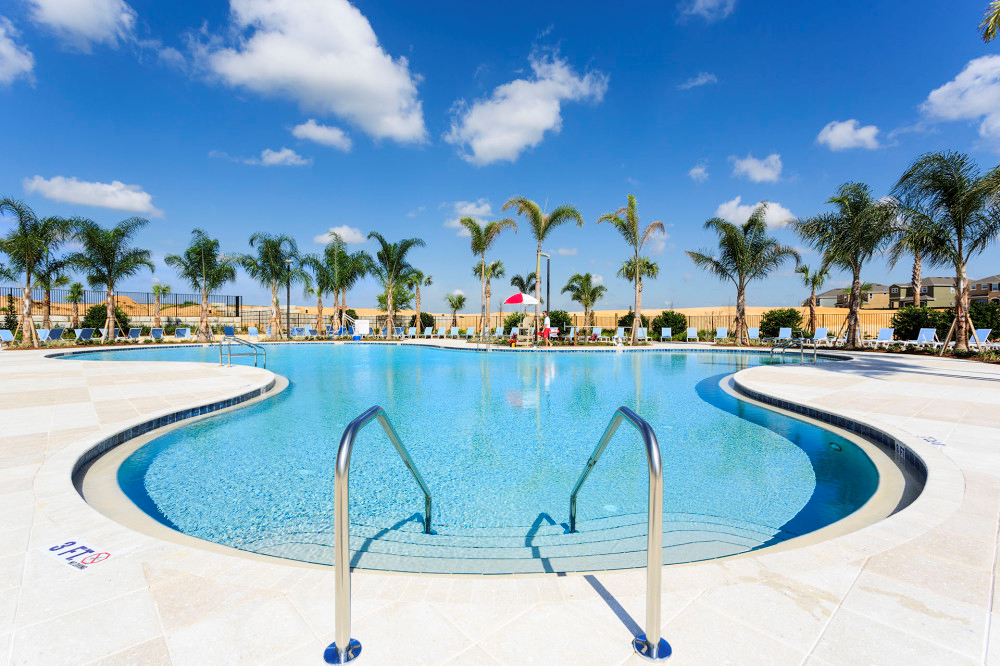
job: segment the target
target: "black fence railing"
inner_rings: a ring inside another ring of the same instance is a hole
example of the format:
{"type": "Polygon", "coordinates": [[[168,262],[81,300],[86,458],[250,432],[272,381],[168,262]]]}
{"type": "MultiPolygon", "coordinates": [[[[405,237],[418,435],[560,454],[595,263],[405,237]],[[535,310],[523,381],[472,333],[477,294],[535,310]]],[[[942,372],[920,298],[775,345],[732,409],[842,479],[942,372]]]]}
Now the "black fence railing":
{"type": "MultiPolygon", "coordinates": [[[[201,294],[169,293],[159,297],[160,307],[160,316],[165,318],[196,317],[201,316],[201,294]]],[[[115,291],[115,305],[131,317],[155,317],[157,296],[152,293],[115,291]]],[[[240,296],[209,294],[210,317],[241,317],[242,301],[240,296]]],[[[51,303],[50,307],[52,316],[61,317],[72,316],[73,305],[70,301],[70,292],[66,289],[53,289],[50,293],[51,303]]],[[[101,290],[84,290],[77,306],[81,317],[92,306],[106,303],[106,292],[101,290]]],[[[19,316],[22,308],[22,290],[17,287],[0,287],[0,309],[8,306],[8,295],[12,296],[14,308],[19,316]]],[[[41,316],[45,295],[44,289],[33,289],[31,295],[33,303],[31,312],[35,316],[41,316]]]]}

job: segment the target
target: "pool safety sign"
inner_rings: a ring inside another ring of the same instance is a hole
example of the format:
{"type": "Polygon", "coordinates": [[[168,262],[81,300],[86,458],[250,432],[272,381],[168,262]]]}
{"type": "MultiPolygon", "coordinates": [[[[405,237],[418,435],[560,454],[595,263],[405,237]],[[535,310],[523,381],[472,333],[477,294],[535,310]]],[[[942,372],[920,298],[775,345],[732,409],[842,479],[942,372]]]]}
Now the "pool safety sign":
{"type": "Polygon", "coordinates": [[[75,541],[66,541],[44,549],[49,555],[71,567],[80,570],[85,570],[109,559],[112,554],[89,546],[83,542],[75,541]]]}

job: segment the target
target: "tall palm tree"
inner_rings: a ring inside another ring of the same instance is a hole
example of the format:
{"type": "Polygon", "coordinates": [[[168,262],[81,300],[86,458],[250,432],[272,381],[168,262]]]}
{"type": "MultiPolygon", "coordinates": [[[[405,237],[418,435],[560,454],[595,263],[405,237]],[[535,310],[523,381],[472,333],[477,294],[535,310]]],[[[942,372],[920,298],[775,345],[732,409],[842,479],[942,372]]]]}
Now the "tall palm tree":
{"type": "Polygon", "coordinates": [[[409,287],[413,289],[415,294],[415,318],[414,322],[417,327],[419,332],[422,327],[421,320],[421,294],[420,290],[422,286],[427,287],[433,285],[433,279],[431,275],[426,275],[419,270],[415,269],[410,274],[409,287]]]}
{"type": "Polygon", "coordinates": [[[65,258],[52,256],[50,247],[44,259],[35,269],[35,286],[44,290],[43,301],[43,317],[42,328],[51,329],[51,290],[67,286],[70,281],[66,273],[69,267],[65,258]]]}
{"type": "Polygon", "coordinates": [[[796,268],[796,272],[802,276],[802,281],[805,286],[810,289],[810,296],[808,300],[809,314],[809,330],[814,333],[816,329],[816,293],[822,286],[829,275],[829,269],[827,265],[823,263],[818,269],[813,270],[808,266],[803,264],[796,268]]]}
{"type": "Polygon", "coordinates": [[[492,295],[491,283],[492,279],[500,278],[505,275],[505,268],[502,262],[498,260],[486,264],[482,259],[474,266],[473,273],[476,277],[480,277],[484,284],[485,312],[487,318],[483,320],[480,338],[485,336],[489,325],[490,307],[491,293],[492,295]]]}
{"type": "Polygon", "coordinates": [[[578,273],[571,276],[560,293],[570,293],[572,300],[579,303],[584,309],[584,326],[593,326],[593,306],[607,293],[607,288],[603,285],[593,283],[593,276],[589,273],[580,274],[578,273]]]}
{"type": "Polygon", "coordinates": [[[466,297],[462,294],[447,294],[445,298],[453,315],[451,326],[453,327],[457,326],[457,312],[465,307],[466,301],[466,297]]]}
{"type": "MultiPolygon", "coordinates": [[[[459,222],[470,232],[471,249],[474,255],[478,255],[482,266],[486,266],[486,253],[490,248],[504,229],[513,229],[516,235],[517,224],[514,220],[507,218],[502,220],[490,222],[482,225],[472,217],[462,217],[459,222]]],[[[487,324],[486,277],[485,272],[481,271],[475,275],[481,276],[481,305],[480,336],[481,338],[487,324]]]]}
{"type": "MultiPolygon", "coordinates": [[[[664,225],[659,221],[654,221],[641,231],[634,194],[627,194],[627,206],[619,209],[613,213],[607,213],[598,218],[597,223],[607,222],[613,225],[619,232],[633,251],[632,263],[638,265],[641,252],[646,241],[655,233],[665,233],[664,225]]],[[[636,344],[638,337],[638,330],[641,325],[641,271],[634,271],[635,306],[634,311],[637,323],[633,325],[631,335],[632,344],[636,344]]]]}
{"type": "MultiPolygon", "coordinates": [[[[337,272],[338,277],[337,282],[342,297],[340,309],[346,311],[347,307],[346,300],[347,292],[351,289],[363,278],[367,275],[367,270],[369,258],[367,254],[363,251],[358,251],[351,254],[346,254],[341,257],[341,265],[337,272]]],[[[340,325],[338,312],[338,326],[340,325]]]]}
{"type": "Polygon", "coordinates": [[[716,232],[719,238],[717,255],[707,250],[685,252],[697,266],[703,268],[722,280],[732,281],[737,289],[735,336],[737,346],[741,345],[747,333],[745,309],[747,287],[752,281],[762,279],[792,257],[798,266],[799,256],[795,250],[778,242],[775,238],[768,236],[765,218],[767,203],[763,202],[755,208],[746,222],[738,225],[717,217],[705,221],[704,228],[716,232]]]}
{"type": "Polygon", "coordinates": [[[986,9],[983,20],[979,26],[982,38],[984,42],[988,43],[995,38],[1000,27],[1000,0],[992,0],[986,9]]]}
{"type": "Polygon", "coordinates": [[[84,289],[82,283],[78,282],[74,282],[70,286],[65,300],[72,305],[72,320],[71,324],[74,329],[80,328],[79,306],[84,299],[84,289]]]}
{"type": "Polygon", "coordinates": [[[220,241],[209,236],[202,230],[197,228],[192,231],[192,240],[182,255],[169,254],[163,259],[167,265],[176,269],[180,278],[187,280],[191,287],[200,291],[202,300],[198,336],[199,341],[207,342],[213,338],[209,322],[209,294],[216,291],[226,284],[236,279],[236,259],[220,254],[220,241]]]}
{"type": "MultiPolygon", "coordinates": [[[[537,273],[533,272],[530,272],[523,276],[514,274],[511,278],[510,284],[517,289],[521,294],[526,294],[535,289],[537,282],[537,273]]],[[[523,311],[526,315],[526,306],[523,306],[523,311]]],[[[539,297],[540,303],[542,299],[539,297]]]]}
{"type": "Polygon", "coordinates": [[[333,294],[335,299],[334,307],[335,311],[333,324],[335,330],[339,329],[339,314],[336,301],[338,293],[340,276],[346,254],[346,244],[340,234],[333,232],[330,240],[325,247],[322,256],[312,255],[305,255],[302,260],[303,266],[311,270],[315,279],[315,285],[307,285],[306,289],[307,295],[315,295],[317,299],[317,314],[315,324],[316,331],[320,332],[325,329],[323,317],[323,294],[333,294]]]}
{"type": "Polygon", "coordinates": [[[852,279],[847,322],[847,346],[852,348],[861,347],[860,311],[861,303],[861,271],[865,263],[891,243],[895,229],[896,211],[895,203],[888,199],[874,199],[868,186],[862,183],[848,182],[839,187],[837,193],[826,202],[835,206],[835,211],[792,222],[792,227],[800,237],[821,253],[825,264],[851,271],[852,279]]]}
{"type": "Polygon", "coordinates": [[[411,238],[392,243],[386,240],[380,233],[373,231],[368,234],[368,239],[374,239],[380,244],[374,259],[366,254],[366,272],[376,278],[381,284],[386,301],[386,309],[388,321],[387,328],[387,338],[392,339],[394,332],[394,322],[395,310],[394,297],[397,287],[406,283],[414,269],[408,262],[406,256],[414,247],[425,247],[425,242],[419,238],[411,238]]]}
{"type": "Polygon", "coordinates": [[[889,251],[889,267],[893,269],[905,255],[912,254],[913,260],[911,275],[911,291],[913,295],[913,305],[921,306],[920,298],[922,277],[922,260],[931,248],[934,238],[934,226],[931,217],[919,203],[909,203],[899,202],[897,206],[897,214],[895,236],[889,251]]]}
{"type": "Polygon", "coordinates": [[[250,236],[249,245],[257,251],[255,255],[248,254],[238,255],[235,260],[245,270],[249,277],[262,286],[269,287],[271,291],[271,299],[269,325],[274,338],[281,337],[282,329],[279,295],[279,287],[285,283],[306,283],[307,276],[302,268],[299,250],[294,239],[286,234],[273,234],[258,232],[250,236]]]}
{"type": "Polygon", "coordinates": [[[1000,235],[1000,165],[983,176],[968,155],[951,151],[921,154],[905,171],[894,189],[904,200],[920,202],[930,217],[932,240],[926,256],[934,264],[951,264],[956,270],[956,350],[968,350],[968,328],[969,286],[966,276],[966,267],[971,258],[980,254],[1000,235]]]}
{"type": "MultiPolygon", "coordinates": [[[[557,207],[549,214],[543,213],[541,208],[535,202],[523,197],[512,197],[503,205],[502,210],[513,208],[529,222],[533,236],[537,243],[535,277],[539,276],[541,267],[540,260],[542,245],[553,229],[568,222],[575,221],[580,228],[585,224],[578,210],[573,206],[565,204],[557,207]]],[[[540,281],[536,279],[535,286],[535,298],[541,303],[540,281]]],[[[535,305],[535,329],[538,330],[539,305],[535,305]]]]}
{"type": "Polygon", "coordinates": [[[18,326],[22,332],[22,340],[29,341],[35,347],[39,346],[40,341],[33,322],[31,293],[37,273],[37,268],[45,262],[47,256],[71,235],[72,225],[70,221],[57,217],[38,218],[30,207],[18,200],[4,198],[0,200],[0,217],[10,216],[14,218],[15,228],[0,238],[0,251],[8,256],[10,264],[0,270],[0,277],[14,282],[22,291],[21,317],[18,326]]]}
{"type": "Polygon", "coordinates": [[[72,266],[83,273],[91,287],[106,286],[106,321],[102,341],[114,340],[114,329],[120,326],[115,316],[114,303],[115,286],[121,281],[136,274],[144,268],[155,271],[150,251],[133,247],[132,242],[136,233],[150,223],[146,218],[132,217],[117,223],[113,228],[104,228],[88,218],[75,220],[75,238],[82,244],[82,250],[71,255],[69,259],[72,266]]]}
{"type": "MultiPolygon", "coordinates": [[[[643,278],[655,279],[658,275],[659,269],[658,265],[647,257],[642,256],[626,259],[617,272],[617,276],[628,280],[637,285],[637,295],[636,306],[641,310],[641,296],[643,288],[643,278]]],[[[637,329],[642,326],[642,320],[640,316],[635,314],[632,327],[633,333],[637,333],[637,329]]],[[[633,344],[638,338],[633,337],[633,344]]]]}
{"type": "Polygon", "coordinates": [[[161,327],[161,303],[162,297],[170,294],[172,290],[169,285],[161,283],[157,283],[152,286],[152,292],[154,295],[154,327],[158,328],[161,327]]]}

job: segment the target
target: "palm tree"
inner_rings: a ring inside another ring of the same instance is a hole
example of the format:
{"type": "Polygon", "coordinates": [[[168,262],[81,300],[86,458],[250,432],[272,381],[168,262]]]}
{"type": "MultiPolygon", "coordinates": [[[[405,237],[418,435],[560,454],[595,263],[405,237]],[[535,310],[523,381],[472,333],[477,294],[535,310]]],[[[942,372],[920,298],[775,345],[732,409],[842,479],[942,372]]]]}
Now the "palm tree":
{"type": "Polygon", "coordinates": [[[806,287],[810,288],[810,296],[808,301],[809,313],[809,330],[814,333],[816,329],[816,291],[821,288],[829,274],[829,270],[827,264],[822,264],[817,270],[813,271],[806,265],[801,265],[796,268],[796,273],[801,274],[803,283],[806,287]]]}
{"type": "Polygon", "coordinates": [[[483,324],[484,328],[480,331],[480,337],[484,336],[489,326],[490,306],[490,301],[492,292],[491,285],[491,280],[497,278],[503,277],[505,273],[505,269],[502,262],[498,260],[487,264],[482,260],[473,267],[473,273],[476,277],[480,277],[484,284],[485,311],[487,319],[485,319],[483,324]]]}
{"type": "MultiPolygon", "coordinates": [[[[512,208],[516,209],[517,214],[524,216],[529,222],[533,236],[537,242],[535,276],[540,275],[540,257],[543,243],[554,228],[574,220],[579,228],[585,224],[577,209],[570,205],[561,205],[548,214],[544,214],[539,206],[535,202],[522,197],[512,197],[503,205],[502,210],[512,208]]],[[[535,299],[541,302],[540,281],[535,280],[535,299]]],[[[538,330],[539,305],[535,305],[535,329],[538,330]]]]}
{"type": "MultiPolygon", "coordinates": [[[[641,295],[643,287],[643,278],[649,278],[654,279],[658,276],[659,268],[657,264],[652,261],[647,257],[640,256],[627,259],[618,270],[617,276],[628,280],[637,285],[637,307],[641,308],[641,295]]],[[[642,326],[642,319],[637,315],[634,316],[632,329],[637,335],[637,329],[642,326]]],[[[634,343],[637,338],[632,338],[634,343]]]]}
{"type": "Polygon", "coordinates": [[[269,287],[271,291],[271,300],[269,324],[271,328],[271,338],[281,338],[282,328],[278,287],[284,283],[307,283],[307,277],[300,264],[300,254],[295,240],[287,234],[271,234],[259,231],[250,236],[249,245],[257,251],[256,255],[245,254],[236,256],[237,263],[247,272],[248,276],[262,286],[269,287]]]}
{"type": "Polygon", "coordinates": [[[0,268],[0,276],[17,284],[22,292],[22,303],[21,316],[18,327],[22,332],[22,340],[31,340],[32,346],[37,347],[40,341],[34,327],[32,312],[33,301],[31,295],[37,273],[37,268],[45,262],[50,253],[71,235],[72,225],[70,221],[56,217],[38,218],[30,207],[20,201],[4,197],[0,202],[0,215],[11,214],[15,219],[15,228],[0,238],[0,250],[10,258],[10,265],[0,268]],[[20,281],[22,275],[25,281],[20,281]]]}
{"type": "Polygon", "coordinates": [[[984,18],[979,27],[981,31],[981,35],[984,42],[988,43],[994,39],[1000,26],[1000,0],[992,0],[985,11],[984,18]]]}
{"type": "Polygon", "coordinates": [[[735,336],[737,346],[741,345],[747,333],[745,309],[746,305],[746,289],[750,282],[762,279],[790,258],[794,258],[797,266],[799,262],[799,254],[793,249],[781,244],[774,238],[767,235],[767,226],[764,220],[768,204],[764,201],[754,209],[747,221],[740,226],[717,217],[706,221],[703,228],[715,231],[719,237],[718,255],[710,254],[708,250],[686,252],[696,266],[706,269],[720,279],[732,281],[737,289],[735,336]]]}
{"type": "Polygon", "coordinates": [[[72,327],[75,329],[80,328],[79,307],[80,303],[84,301],[84,290],[83,285],[79,282],[75,282],[70,285],[65,301],[72,304],[72,327]]]}
{"type": "Polygon", "coordinates": [[[418,328],[418,333],[422,327],[421,318],[421,294],[420,290],[422,286],[427,287],[433,285],[433,277],[415,269],[410,274],[409,287],[413,289],[415,294],[415,324],[418,328]]]}
{"type": "Polygon", "coordinates": [[[415,247],[422,247],[426,245],[422,239],[416,238],[404,239],[395,243],[388,242],[380,233],[373,231],[368,234],[368,239],[374,239],[380,244],[374,259],[365,253],[366,272],[378,279],[383,289],[386,301],[386,309],[388,321],[387,328],[387,336],[390,340],[394,334],[394,321],[395,310],[394,297],[397,287],[406,283],[414,269],[406,260],[406,255],[415,247]]]}
{"type": "Polygon", "coordinates": [[[911,274],[911,291],[913,295],[913,306],[921,306],[920,298],[922,277],[922,260],[931,248],[934,237],[934,226],[930,215],[922,208],[919,203],[897,203],[896,236],[889,250],[889,267],[894,268],[905,254],[913,254],[913,262],[911,274]]]}
{"type": "Polygon", "coordinates": [[[922,154],[907,168],[894,189],[903,200],[919,202],[930,217],[932,239],[926,257],[934,264],[951,264],[956,270],[956,350],[968,350],[968,327],[969,287],[966,277],[966,267],[971,258],[980,254],[1000,235],[1000,165],[981,177],[979,167],[965,154],[951,151],[922,154]]]}
{"type": "Polygon", "coordinates": [[[303,265],[312,271],[316,282],[315,286],[307,285],[306,289],[307,295],[315,295],[317,299],[317,314],[315,325],[316,331],[323,331],[325,327],[323,320],[323,294],[333,294],[335,299],[334,307],[335,312],[333,325],[339,329],[339,314],[336,310],[339,278],[346,254],[346,244],[340,234],[333,232],[330,240],[324,249],[322,257],[314,255],[306,255],[303,259],[303,265]]]}
{"type": "MultiPolygon", "coordinates": [[[[634,265],[639,264],[640,254],[645,243],[655,232],[665,233],[664,225],[659,221],[652,222],[645,229],[640,232],[640,225],[636,207],[636,200],[633,194],[627,194],[627,206],[619,209],[613,213],[607,213],[598,218],[597,223],[606,222],[611,223],[619,232],[634,252],[631,260],[634,265]]],[[[637,323],[632,327],[632,344],[636,344],[638,337],[638,329],[641,325],[641,271],[634,272],[635,306],[634,311],[637,323]]]]}
{"type": "Polygon", "coordinates": [[[65,258],[51,256],[52,245],[50,246],[43,261],[39,263],[35,270],[35,286],[44,290],[43,303],[43,317],[42,328],[51,329],[51,291],[69,284],[69,277],[65,274],[69,266],[65,258]]]}
{"type": "Polygon", "coordinates": [[[465,307],[466,301],[466,297],[462,294],[447,294],[445,298],[453,315],[451,326],[453,327],[457,326],[457,312],[465,307]]]}
{"type": "Polygon", "coordinates": [[[159,328],[161,325],[161,298],[171,293],[171,286],[161,283],[153,284],[152,290],[154,297],[154,327],[159,328]]]}
{"type": "Polygon", "coordinates": [[[593,317],[592,310],[597,301],[601,299],[607,292],[607,288],[600,284],[593,284],[593,276],[589,273],[577,274],[571,276],[560,293],[571,293],[571,300],[579,303],[584,309],[584,326],[593,326],[593,317]]]}
{"type": "MultiPolygon", "coordinates": [[[[479,255],[481,267],[486,265],[486,253],[490,248],[504,229],[513,229],[516,235],[517,224],[514,220],[507,218],[482,225],[472,217],[462,217],[459,222],[470,232],[471,248],[474,255],[479,255]]],[[[488,308],[486,298],[486,276],[484,271],[475,274],[481,278],[481,305],[480,338],[487,324],[488,308]]]]}
{"type": "MultiPolygon", "coordinates": [[[[537,279],[537,273],[531,272],[523,276],[514,274],[511,278],[510,284],[523,294],[527,294],[536,287],[537,279]]],[[[523,306],[523,311],[526,315],[526,306],[523,306]]],[[[539,298],[540,302],[542,302],[540,296],[539,298]]]]}
{"type": "Polygon", "coordinates": [[[236,260],[219,253],[220,244],[218,240],[210,237],[202,230],[197,228],[192,231],[192,240],[182,255],[169,254],[163,259],[167,265],[176,269],[180,278],[188,281],[192,288],[200,290],[202,300],[198,336],[199,341],[207,342],[213,338],[209,323],[209,309],[208,296],[236,278],[236,260]]]}
{"type": "MultiPolygon", "coordinates": [[[[342,264],[338,270],[338,280],[339,290],[342,296],[341,310],[347,310],[346,298],[347,292],[355,286],[357,282],[366,276],[369,257],[364,251],[359,251],[348,255],[346,253],[341,259],[342,264]]],[[[338,312],[338,326],[340,325],[338,312]]]]}
{"type": "Polygon", "coordinates": [[[852,272],[852,281],[847,322],[847,347],[854,348],[861,346],[860,310],[861,302],[861,271],[865,263],[882,250],[892,241],[896,222],[896,207],[894,202],[888,199],[874,200],[869,187],[862,183],[848,182],[839,187],[837,193],[826,202],[836,207],[836,211],[792,222],[792,226],[799,236],[822,254],[824,263],[852,272]]]}
{"type": "Polygon", "coordinates": [[[106,321],[102,341],[114,340],[114,328],[120,326],[115,316],[114,303],[115,286],[122,280],[135,275],[143,268],[148,268],[151,272],[155,271],[150,251],[132,247],[133,235],[150,223],[146,218],[133,217],[122,221],[111,228],[104,228],[88,218],[75,220],[75,238],[82,244],[82,251],[72,254],[69,258],[71,265],[84,274],[91,287],[106,286],[106,321]]]}

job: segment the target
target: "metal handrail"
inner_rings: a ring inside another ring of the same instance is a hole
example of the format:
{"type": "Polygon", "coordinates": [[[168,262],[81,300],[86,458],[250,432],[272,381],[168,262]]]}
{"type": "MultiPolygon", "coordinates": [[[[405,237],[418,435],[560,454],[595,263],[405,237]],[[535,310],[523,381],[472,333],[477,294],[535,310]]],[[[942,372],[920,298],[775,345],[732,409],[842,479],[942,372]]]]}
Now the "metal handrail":
{"type": "Polygon", "coordinates": [[[639,656],[652,660],[662,660],[670,656],[671,650],[667,642],[661,638],[660,630],[661,620],[661,587],[663,520],[663,473],[658,440],[650,424],[628,407],[621,406],[615,412],[573,489],[570,499],[570,533],[576,532],[577,495],[623,420],[627,421],[637,429],[642,437],[647,457],[649,477],[648,506],[646,615],[646,633],[635,637],[632,645],[639,656]]]}
{"type": "Polygon", "coordinates": [[[407,468],[414,477],[424,494],[425,500],[424,533],[431,534],[432,497],[426,484],[382,407],[374,405],[349,423],[343,432],[337,452],[335,475],[335,509],[334,521],[335,543],[335,642],[327,647],[324,657],[328,663],[346,663],[356,658],[361,653],[361,643],[351,637],[351,578],[349,544],[350,529],[348,508],[349,504],[348,480],[352,448],[359,431],[373,420],[377,419],[407,468]]]}
{"type": "Polygon", "coordinates": [[[791,348],[797,346],[800,351],[800,363],[804,363],[805,359],[804,353],[806,348],[806,343],[812,343],[813,357],[813,362],[817,362],[818,350],[818,345],[815,340],[803,338],[794,338],[780,342],[772,346],[768,355],[772,359],[777,351],[781,351],[783,355],[791,348]]]}
{"type": "Polygon", "coordinates": [[[228,365],[232,366],[232,356],[254,356],[254,366],[258,368],[258,354],[263,356],[263,366],[266,370],[266,348],[260,345],[231,336],[226,336],[218,342],[220,365],[223,365],[223,346],[226,346],[226,356],[228,360],[228,365]],[[254,353],[232,353],[232,345],[235,343],[239,346],[251,348],[254,353]]]}

